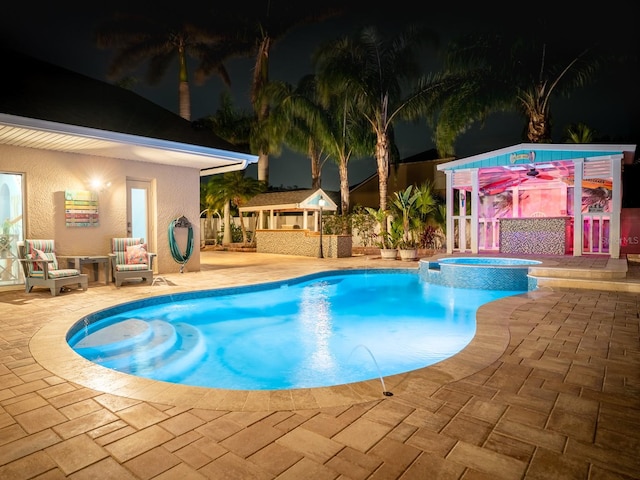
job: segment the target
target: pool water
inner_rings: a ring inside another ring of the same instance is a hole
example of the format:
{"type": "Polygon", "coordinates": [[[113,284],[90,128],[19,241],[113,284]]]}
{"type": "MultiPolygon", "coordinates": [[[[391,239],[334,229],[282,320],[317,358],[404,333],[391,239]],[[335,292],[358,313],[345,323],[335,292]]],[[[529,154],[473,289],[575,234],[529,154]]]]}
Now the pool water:
{"type": "Polygon", "coordinates": [[[67,336],[69,345],[82,356],[106,367],[142,377],[195,386],[243,390],[271,390],[330,386],[380,378],[429,366],[456,354],[470,342],[475,334],[475,318],[478,307],[490,301],[523,292],[519,290],[486,290],[453,288],[424,282],[415,270],[341,270],[254,286],[169,295],[123,305],[95,313],[75,325],[67,336]]]}

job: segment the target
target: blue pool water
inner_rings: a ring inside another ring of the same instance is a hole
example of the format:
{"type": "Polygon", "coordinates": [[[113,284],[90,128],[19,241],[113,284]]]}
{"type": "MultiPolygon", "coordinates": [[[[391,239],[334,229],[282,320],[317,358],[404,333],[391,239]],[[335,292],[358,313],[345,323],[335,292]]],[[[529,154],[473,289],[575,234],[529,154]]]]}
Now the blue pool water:
{"type": "Polygon", "coordinates": [[[241,390],[272,390],[329,386],[380,378],[432,365],[459,352],[471,341],[475,334],[475,315],[479,306],[502,297],[522,293],[522,290],[486,290],[453,288],[424,282],[415,270],[382,270],[335,271],[260,285],[168,295],[125,304],[95,313],[76,323],[67,336],[68,343],[76,352],[88,359],[109,368],[143,377],[188,385],[241,390]]]}

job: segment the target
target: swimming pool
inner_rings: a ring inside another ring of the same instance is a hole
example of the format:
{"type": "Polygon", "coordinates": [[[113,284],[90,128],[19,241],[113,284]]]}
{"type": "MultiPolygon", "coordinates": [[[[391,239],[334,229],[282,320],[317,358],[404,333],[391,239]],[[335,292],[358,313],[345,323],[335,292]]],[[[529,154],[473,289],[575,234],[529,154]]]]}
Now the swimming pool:
{"type": "Polygon", "coordinates": [[[379,378],[428,366],[456,354],[470,342],[475,333],[475,314],[478,306],[521,291],[492,291],[453,289],[423,282],[415,270],[395,269],[338,271],[310,275],[286,281],[251,286],[167,295],[121,305],[89,315],[75,324],[67,334],[67,342],[77,352],[93,362],[124,373],[180,384],[239,390],[277,390],[337,385],[379,378]]]}
{"type": "Polygon", "coordinates": [[[491,257],[446,257],[434,261],[421,259],[419,268],[420,274],[424,281],[434,284],[459,288],[505,290],[533,290],[537,288],[537,279],[528,276],[530,266],[541,264],[542,262],[535,260],[515,258],[491,257]]]}

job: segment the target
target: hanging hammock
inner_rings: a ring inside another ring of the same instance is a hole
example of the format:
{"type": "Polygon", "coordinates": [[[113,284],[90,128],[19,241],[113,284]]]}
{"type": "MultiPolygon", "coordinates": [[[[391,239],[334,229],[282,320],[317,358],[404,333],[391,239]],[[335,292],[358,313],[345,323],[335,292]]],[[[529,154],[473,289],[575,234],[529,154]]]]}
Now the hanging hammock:
{"type": "Polygon", "coordinates": [[[173,258],[177,263],[181,264],[180,269],[180,273],[183,273],[184,267],[193,253],[194,243],[193,232],[193,228],[187,217],[181,216],[170,223],[168,231],[168,238],[170,250],[173,258]],[[184,253],[181,252],[175,238],[174,232],[176,228],[188,228],[187,245],[184,253]]]}

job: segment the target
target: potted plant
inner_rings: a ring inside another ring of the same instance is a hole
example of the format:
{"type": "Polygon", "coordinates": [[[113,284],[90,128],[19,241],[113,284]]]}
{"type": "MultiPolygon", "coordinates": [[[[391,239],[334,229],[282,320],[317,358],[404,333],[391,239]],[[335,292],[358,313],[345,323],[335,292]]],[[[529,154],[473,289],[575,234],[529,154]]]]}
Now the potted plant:
{"type": "Polygon", "coordinates": [[[417,202],[419,195],[418,189],[414,192],[413,185],[409,185],[404,191],[394,193],[394,197],[392,203],[392,208],[396,211],[397,215],[393,222],[401,233],[401,238],[398,244],[399,252],[401,260],[410,261],[417,259],[418,254],[418,233],[422,225],[421,218],[417,206],[417,202]]]}

